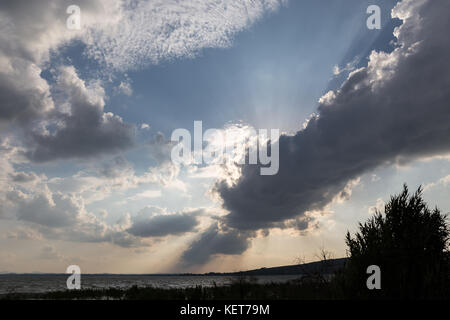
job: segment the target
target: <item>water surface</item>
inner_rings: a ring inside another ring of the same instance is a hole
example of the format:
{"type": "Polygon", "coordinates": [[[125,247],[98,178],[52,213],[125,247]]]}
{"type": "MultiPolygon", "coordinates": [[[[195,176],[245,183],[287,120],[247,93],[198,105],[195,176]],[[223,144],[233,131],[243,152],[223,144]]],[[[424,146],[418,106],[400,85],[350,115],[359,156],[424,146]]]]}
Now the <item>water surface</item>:
{"type": "MultiPolygon", "coordinates": [[[[180,288],[193,287],[198,285],[205,286],[214,286],[214,282],[217,286],[227,285],[237,278],[230,276],[201,276],[159,275],[81,275],[81,285],[82,289],[97,289],[112,288],[127,289],[134,285],[141,287],[146,287],[151,286],[161,288],[180,288]]],[[[41,275],[37,274],[5,274],[0,276],[0,294],[11,293],[37,293],[64,290],[66,289],[66,282],[69,275],[65,274],[53,274],[49,275],[45,274],[41,275]]],[[[272,275],[270,276],[259,276],[254,278],[258,283],[283,282],[299,278],[299,275],[272,275]]]]}

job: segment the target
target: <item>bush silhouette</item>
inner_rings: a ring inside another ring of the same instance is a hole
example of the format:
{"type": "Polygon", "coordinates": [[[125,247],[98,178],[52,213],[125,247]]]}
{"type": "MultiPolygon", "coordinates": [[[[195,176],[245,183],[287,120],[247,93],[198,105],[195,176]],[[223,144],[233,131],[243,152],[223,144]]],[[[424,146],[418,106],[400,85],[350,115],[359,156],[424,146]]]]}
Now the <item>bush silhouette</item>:
{"type": "Polygon", "coordinates": [[[385,206],[384,213],[377,211],[373,217],[363,224],[359,223],[359,230],[353,238],[348,231],[346,238],[346,243],[348,247],[349,259],[343,277],[344,294],[348,297],[357,297],[368,298],[372,297],[409,299],[438,298],[448,297],[448,273],[449,269],[448,256],[449,230],[445,215],[441,214],[438,209],[430,210],[422,198],[422,191],[420,187],[414,194],[410,195],[405,184],[403,192],[391,198],[385,206]],[[369,276],[366,272],[369,265],[378,265],[381,270],[381,290],[369,290],[366,285],[366,281],[369,276]]]}

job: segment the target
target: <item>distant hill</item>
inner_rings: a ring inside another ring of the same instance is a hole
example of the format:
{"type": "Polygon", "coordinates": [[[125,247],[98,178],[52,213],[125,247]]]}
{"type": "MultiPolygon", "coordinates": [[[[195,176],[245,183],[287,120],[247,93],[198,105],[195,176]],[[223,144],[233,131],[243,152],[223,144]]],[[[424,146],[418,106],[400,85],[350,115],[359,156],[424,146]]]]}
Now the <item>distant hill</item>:
{"type": "MultiPolygon", "coordinates": [[[[238,276],[242,275],[249,276],[278,275],[298,275],[319,272],[323,274],[331,274],[340,268],[342,268],[347,260],[347,258],[340,258],[338,259],[331,259],[324,261],[319,261],[302,264],[264,268],[235,272],[221,273],[211,272],[202,274],[188,273],[183,273],[173,274],[169,273],[165,274],[161,273],[155,274],[112,274],[108,273],[98,274],[84,274],[84,276],[109,276],[113,275],[126,276],[134,276],[138,277],[143,275],[148,276],[238,276]]],[[[64,273],[43,273],[39,272],[25,273],[16,273],[5,271],[0,271],[0,275],[43,275],[50,276],[59,275],[64,276],[64,273]]]]}
{"type": "Polygon", "coordinates": [[[319,272],[323,274],[331,274],[340,268],[342,268],[347,260],[347,258],[340,258],[338,259],[330,259],[324,262],[320,261],[302,264],[274,267],[267,268],[263,268],[252,270],[229,273],[208,273],[205,275],[228,275],[232,276],[239,275],[251,276],[274,275],[298,275],[302,274],[315,272],[319,272]]]}

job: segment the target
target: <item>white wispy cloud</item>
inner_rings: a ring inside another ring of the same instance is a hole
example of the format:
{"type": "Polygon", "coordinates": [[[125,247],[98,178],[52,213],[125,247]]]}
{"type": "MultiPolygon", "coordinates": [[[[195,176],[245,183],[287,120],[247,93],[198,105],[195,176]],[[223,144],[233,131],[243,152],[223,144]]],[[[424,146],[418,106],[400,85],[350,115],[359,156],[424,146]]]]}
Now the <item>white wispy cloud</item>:
{"type": "Polygon", "coordinates": [[[438,181],[427,184],[423,187],[424,191],[427,191],[436,187],[441,186],[446,187],[449,183],[450,185],[450,175],[447,175],[447,176],[440,178],[438,181]]]}
{"type": "Polygon", "coordinates": [[[343,66],[335,65],[333,68],[333,73],[336,77],[337,76],[344,72],[349,72],[355,70],[357,65],[360,61],[360,59],[357,55],[353,60],[345,64],[345,66],[343,66]]]}
{"type": "Polygon", "coordinates": [[[90,25],[87,32],[83,34],[82,38],[88,45],[88,52],[91,57],[100,60],[113,69],[120,70],[134,69],[168,59],[186,57],[193,57],[205,48],[221,48],[230,46],[234,35],[250,26],[266,14],[276,10],[287,0],[205,0],[183,1],[165,0],[137,1],[120,1],[115,12],[115,19],[111,18],[111,10],[108,11],[110,23],[94,23],[90,25]]]}

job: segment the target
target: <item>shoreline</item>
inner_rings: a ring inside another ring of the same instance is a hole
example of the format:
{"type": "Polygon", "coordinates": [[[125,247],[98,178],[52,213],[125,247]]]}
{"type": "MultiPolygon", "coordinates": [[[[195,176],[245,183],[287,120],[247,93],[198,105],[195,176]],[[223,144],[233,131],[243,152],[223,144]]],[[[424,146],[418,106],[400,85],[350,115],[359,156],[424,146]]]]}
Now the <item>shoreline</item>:
{"type": "Polygon", "coordinates": [[[184,288],[158,288],[149,286],[141,287],[135,285],[126,289],[111,288],[103,289],[89,289],[71,290],[53,291],[41,293],[16,293],[0,294],[0,300],[275,300],[292,300],[305,299],[309,300],[338,298],[333,292],[331,282],[317,281],[305,281],[300,278],[298,280],[281,283],[269,283],[261,284],[245,279],[237,279],[228,285],[196,286],[184,288]]]}

